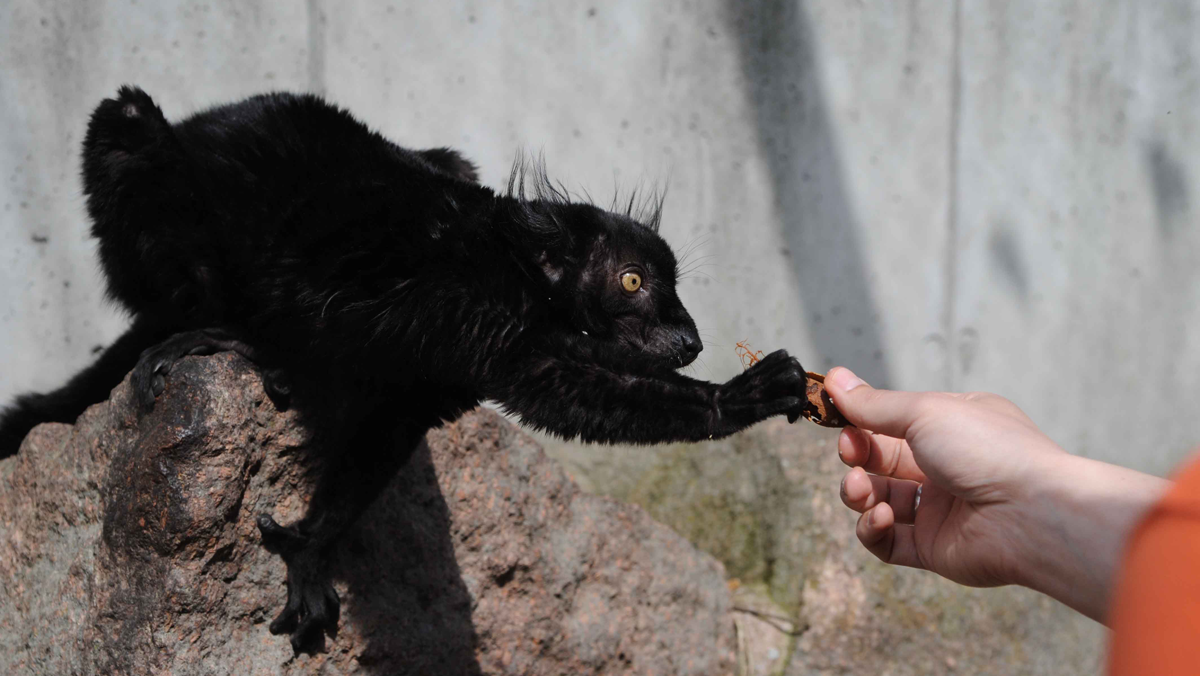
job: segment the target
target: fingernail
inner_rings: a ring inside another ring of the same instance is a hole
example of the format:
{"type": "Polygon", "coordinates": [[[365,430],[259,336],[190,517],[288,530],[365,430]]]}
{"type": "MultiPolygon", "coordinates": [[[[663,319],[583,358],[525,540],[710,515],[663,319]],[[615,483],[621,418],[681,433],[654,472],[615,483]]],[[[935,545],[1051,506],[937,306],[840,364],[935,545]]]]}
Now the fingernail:
{"type": "Polygon", "coordinates": [[[838,369],[832,378],[833,383],[837,388],[847,392],[866,383],[859,378],[851,371],[843,367],[838,369]]]}
{"type": "Polygon", "coordinates": [[[868,525],[872,527],[876,527],[876,519],[877,509],[873,508],[868,514],[868,525]]]}

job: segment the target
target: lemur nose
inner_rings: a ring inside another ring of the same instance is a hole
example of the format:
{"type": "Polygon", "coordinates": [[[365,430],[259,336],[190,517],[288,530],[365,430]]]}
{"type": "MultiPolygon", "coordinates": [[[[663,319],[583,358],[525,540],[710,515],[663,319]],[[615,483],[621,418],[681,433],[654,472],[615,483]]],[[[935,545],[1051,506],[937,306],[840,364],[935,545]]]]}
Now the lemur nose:
{"type": "Polygon", "coordinates": [[[684,333],[679,336],[680,346],[683,353],[689,358],[693,358],[702,351],[703,346],[698,336],[692,334],[684,333]]]}

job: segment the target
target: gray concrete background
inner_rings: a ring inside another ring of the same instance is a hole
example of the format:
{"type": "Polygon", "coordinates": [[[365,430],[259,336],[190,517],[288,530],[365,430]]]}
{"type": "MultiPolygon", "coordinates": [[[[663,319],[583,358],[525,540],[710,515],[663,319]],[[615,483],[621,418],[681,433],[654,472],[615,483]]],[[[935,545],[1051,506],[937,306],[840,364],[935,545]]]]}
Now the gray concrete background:
{"type": "MultiPolygon", "coordinates": [[[[1199,284],[1200,77],[1196,3],[1179,0],[932,1],[730,0],[446,2],[0,0],[0,401],[22,390],[55,388],[123,330],[126,320],[104,304],[78,184],[78,148],[90,109],[124,82],[140,84],[174,117],[267,89],[321,92],[405,146],[455,145],[480,164],[485,183],[500,187],[518,150],[543,151],[554,177],[600,197],[650,181],[669,186],[662,233],[702,265],[680,288],[707,342],[694,374],[720,381],[741,370],[733,345],[746,338],[761,350],[788,347],[812,370],[847,364],[877,385],[914,389],[992,390],[1012,398],[1068,450],[1163,474],[1200,443],[1200,288],[1199,284]]],[[[1049,602],[1002,591],[968,592],[918,572],[879,567],[853,543],[851,516],[836,508],[836,466],[809,442],[779,442],[765,425],[719,448],[611,449],[550,448],[587,487],[636,502],[693,539],[789,616],[814,621],[837,598],[859,599],[865,617],[891,608],[945,647],[947,674],[955,656],[984,673],[991,657],[968,660],[953,641],[1001,633],[1026,673],[1091,673],[1100,653],[1100,629],[1049,602]],[[1046,604],[1042,625],[1019,599],[1046,604]],[[757,543],[744,557],[724,551],[742,541],[757,543]]],[[[826,651],[799,647],[788,673],[801,673],[826,651]]],[[[895,635],[879,645],[900,650],[909,639],[895,635]]]]}
{"type": "Polygon", "coordinates": [[[172,118],[265,89],[320,91],[405,146],[456,145],[481,165],[484,182],[500,187],[518,148],[544,152],[553,176],[596,195],[654,180],[669,185],[663,232],[678,248],[692,247],[705,264],[681,286],[708,344],[695,374],[721,380],[740,370],[733,343],[748,338],[758,349],[789,348],[812,370],[847,364],[878,385],[920,389],[987,389],[1011,397],[1069,450],[1163,473],[1200,442],[1200,350],[1190,338],[1200,331],[1196,178],[1200,176],[1200,76],[1195,3],[1181,0],[878,2],[735,0],[480,2],[353,2],[4,0],[0,16],[0,396],[57,386],[121,332],[126,320],[103,304],[77,178],[80,140],[90,108],[126,81],[144,86],[172,118]]]}

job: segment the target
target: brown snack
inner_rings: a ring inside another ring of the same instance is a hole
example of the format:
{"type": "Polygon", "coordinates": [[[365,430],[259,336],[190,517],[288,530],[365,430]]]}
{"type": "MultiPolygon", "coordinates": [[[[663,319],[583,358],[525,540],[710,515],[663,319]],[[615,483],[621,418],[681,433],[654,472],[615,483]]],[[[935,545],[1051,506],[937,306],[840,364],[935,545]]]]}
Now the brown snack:
{"type": "Polygon", "coordinates": [[[806,394],[808,401],[802,414],[806,418],[820,426],[831,427],[844,427],[850,424],[835,407],[824,386],[825,375],[811,372],[806,372],[807,379],[806,394]]]}

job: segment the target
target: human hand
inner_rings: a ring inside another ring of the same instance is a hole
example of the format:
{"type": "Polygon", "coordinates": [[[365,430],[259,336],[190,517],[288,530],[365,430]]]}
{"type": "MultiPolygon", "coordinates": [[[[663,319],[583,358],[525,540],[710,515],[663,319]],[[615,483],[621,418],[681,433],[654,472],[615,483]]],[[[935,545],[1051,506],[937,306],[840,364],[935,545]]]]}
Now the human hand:
{"type": "Polygon", "coordinates": [[[842,482],[842,501],[861,515],[855,533],[867,550],[885,562],[925,569],[969,586],[1025,585],[1046,593],[1101,621],[1127,530],[1166,487],[1163,480],[1068,454],[1047,437],[1018,407],[998,395],[900,392],[872,389],[843,367],[828,374],[825,384],[836,406],[855,427],[847,427],[838,439],[839,456],[851,469],[842,482]]]}

